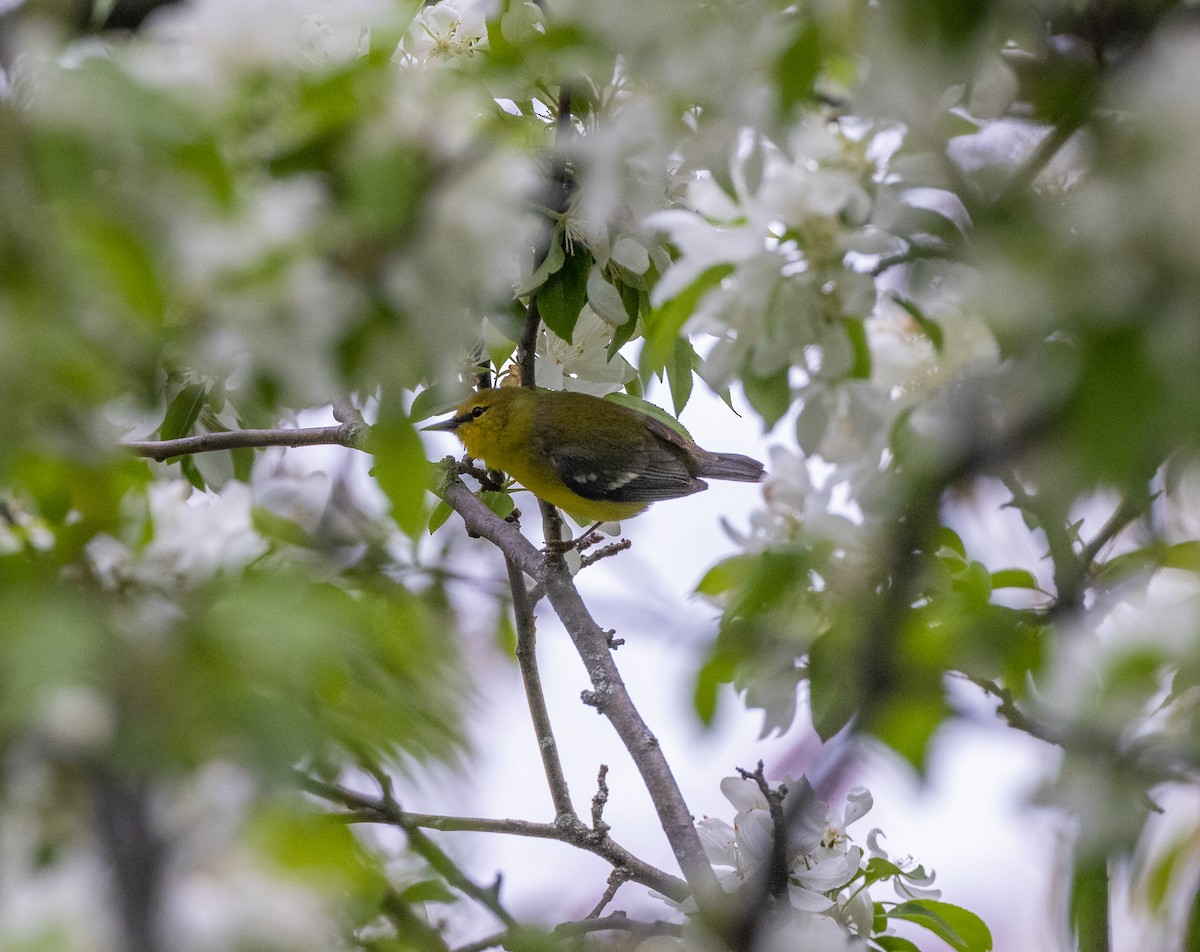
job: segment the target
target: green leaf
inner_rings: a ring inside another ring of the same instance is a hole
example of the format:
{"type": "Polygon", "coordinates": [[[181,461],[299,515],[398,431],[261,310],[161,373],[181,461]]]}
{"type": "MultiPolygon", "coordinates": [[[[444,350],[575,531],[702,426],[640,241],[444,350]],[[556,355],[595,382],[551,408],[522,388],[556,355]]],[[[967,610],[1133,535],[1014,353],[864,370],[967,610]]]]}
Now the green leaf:
{"type": "Polygon", "coordinates": [[[1177,868],[1181,865],[1180,860],[1186,857],[1191,837],[1185,836],[1179,838],[1158,856],[1148,870],[1145,879],[1146,898],[1151,912],[1157,915],[1161,912],[1170,895],[1177,868]]]}
{"type": "Polygon", "coordinates": [[[430,485],[432,467],[425,458],[423,446],[415,428],[405,414],[396,397],[386,395],[380,405],[378,422],[372,427],[368,449],[374,454],[375,462],[372,472],[392,505],[392,515],[401,530],[414,538],[426,524],[425,513],[425,495],[430,485]]]}
{"type": "Polygon", "coordinates": [[[319,887],[333,884],[349,883],[364,888],[375,882],[378,875],[363,859],[362,849],[347,824],[332,815],[304,812],[283,807],[267,808],[253,818],[249,831],[249,837],[261,854],[281,871],[300,881],[319,887]]]}
{"type": "Polygon", "coordinates": [[[1139,573],[1157,568],[1160,564],[1159,556],[1154,545],[1122,554],[1111,559],[1104,563],[1097,574],[1098,580],[1108,587],[1123,581],[1139,573]]]}
{"type": "Polygon", "coordinates": [[[133,312],[148,319],[157,320],[162,314],[165,303],[165,296],[151,252],[140,235],[115,219],[86,213],[81,210],[73,217],[71,225],[74,238],[84,244],[90,261],[102,278],[133,312]]]}
{"type": "Polygon", "coordinates": [[[743,586],[751,579],[759,560],[757,556],[747,555],[736,555],[725,559],[710,568],[697,585],[695,592],[702,595],[715,596],[743,586]]]}
{"type": "Polygon", "coordinates": [[[932,900],[915,900],[900,904],[889,911],[888,918],[913,922],[931,931],[958,952],[989,952],[992,948],[992,936],[986,924],[977,915],[953,904],[932,900]]]}
{"type": "Polygon", "coordinates": [[[788,370],[785,366],[776,373],[766,377],[758,377],[748,373],[744,374],[742,381],[744,393],[752,407],[762,418],[765,429],[770,430],[788,410],[791,404],[792,393],[788,377],[788,370]]]}
{"type": "Polygon", "coordinates": [[[1194,890],[1183,947],[1189,950],[1195,950],[1200,949],[1200,890],[1194,890]]]}
{"type": "Polygon", "coordinates": [[[953,588],[962,595],[970,607],[980,608],[989,602],[992,591],[991,575],[982,563],[975,561],[971,561],[954,574],[953,588]]]}
{"type": "Polygon", "coordinates": [[[698,673],[694,697],[694,707],[702,723],[709,726],[714,718],[721,685],[730,683],[734,678],[736,667],[736,659],[722,652],[714,651],[701,667],[698,673]]]}
{"type": "Polygon", "coordinates": [[[536,293],[536,301],[540,317],[548,329],[565,341],[571,342],[574,328],[587,297],[587,278],[592,262],[590,251],[578,250],[566,257],[561,268],[548,276],[545,282],[536,293]]]}
{"type": "Polygon", "coordinates": [[[197,420],[204,405],[207,391],[203,384],[190,384],[181,389],[169,406],[160,428],[160,440],[172,440],[188,435],[197,420]]]}
{"type": "Polygon", "coordinates": [[[956,532],[944,526],[939,526],[931,536],[932,548],[936,549],[942,547],[948,548],[958,555],[961,559],[966,560],[965,546],[956,532]]]}
{"type": "Polygon", "coordinates": [[[182,457],[178,458],[181,471],[182,474],[193,487],[202,491],[207,488],[206,482],[199,470],[192,455],[182,457]]]}
{"type": "Polygon", "coordinates": [[[439,880],[430,879],[415,883],[405,888],[398,894],[398,898],[405,903],[426,902],[453,903],[459,899],[444,883],[439,880]]]}
{"type": "Polygon", "coordinates": [[[1168,546],[1163,555],[1161,564],[1165,567],[1179,569],[1194,572],[1200,572],[1200,541],[1189,541],[1168,546]]]}
{"type": "Polygon", "coordinates": [[[684,338],[676,338],[675,359],[667,365],[667,375],[675,415],[678,416],[686,406],[693,389],[693,374],[698,357],[690,342],[684,338]]]}
{"type": "Polygon", "coordinates": [[[1038,586],[1037,581],[1031,572],[1023,569],[1005,569],[991,573],[991,585],[992,589],[1016,588],[1036,590],[1038,586]]]}
{"type": "Polygon", "coordinates": [[[251,510],[251,521],[254,528],[260,535],[270,539],[301,547],[308,547],[311,543],[309,535],[299,524],[276,513],[262,506],[254,505],[251,510]]]}
{"type": "Polygon", "coordinates": [[[506,518],[511,514],[515,507],[511,494],[505,491],[485,490],[478,495],[480,499],[488,509],[501,518],[506,518]]]}
{"type": "Polygon", "coordinates": [[[230,454],[233,466],[234,478],[245,483],[249,483],[255,459],[255,452],[253,448],[244,447],[230,450],[230,454]]]}
{"type": "Polygon", "coordinates": [[[428,525],[428,532],[431,536],[447,521],[454,510],[443,500],[436,505],[429,516],[428,525]]]}
{"type": "Polygon", "coordinates": [[[565,263],[566,257],[561,244],[562,231],[561,226],[557,226],[545,257],[527,281],[516,289],[515,297],[524,298],[543,286],[550,275],[556,273],[565,263]]]}
{"type": "Polygon", "coordinates": [[[871,885],[877,882],[901,876],[903,871],[894,863],[882,857],[877,856],[871,858],[868,862],[865,875],[866,885],[871,885]]]}
{"type": "Polygon", "coordinates": [[[676,339],[685,322],[690,318],[700,300],[735,269],[732,264],[721,264],[709,268],[686,288],[660,308],[650,313],[646,318],[645,343],[639,359],[639,372],[643,383],[647,383],[651,377],[660,372],[674,356],[676,339]]]}
{"type": "Polygon", "coordinates": [[[918,946],[910,940],[897,936],[875,936],[872,941],[885,952],[921,952],[918,946]]]}
{"type": "Polygon", "coordinates": [[[899,692],[888,698],[885,704],[876,706],[872,720],[865,728],[907,761],[917,772],[923,772],[930,742],[934,734],[951,713],[939,692],[938,673],[935,669],[929,669],[923,678],[915,678],[899,692]]]}
{"type": "Polygon", "coordinates": [[[501,609],[497,616],[497,623],[494,635],[494,643],[505,657],[515,660],[518,638],[514,622],[509,611],[501,609]]]}

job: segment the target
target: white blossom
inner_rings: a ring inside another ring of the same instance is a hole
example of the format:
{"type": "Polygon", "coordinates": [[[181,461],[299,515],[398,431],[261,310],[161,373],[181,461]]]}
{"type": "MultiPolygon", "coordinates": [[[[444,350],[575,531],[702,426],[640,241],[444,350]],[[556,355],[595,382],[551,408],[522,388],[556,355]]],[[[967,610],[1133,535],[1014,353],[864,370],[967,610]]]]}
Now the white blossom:
{"type": "MultiPolygon", "coordinates": [[[[781,804],[787,821],[785,856],[788,872],[788,910],[776,921],[764,948],[811,949],[866,949],[861,940],[871,935],[874,927],[874,907],[865,877],[868,857],[887,857],[879,846],[879,830],[872,830],[867,839],[869,853],[853,843],[846,829],[868,813],[873,803],[870,792],[860,787],[848,791],[844,813],[819,799],[807,780],[786,778],[770,787],[787,789],[781,804]]],[[[700,839],[724,891],[735,892],[746,882],[761,882],[773,854],[772,846],[778,834],[767,797],[756,779],[742,776],[723,778],[720,785],[723,794],[738,811],[732,824],[717,817],[706,817],[696,824],[700,839]]],[[[934,876],[907,859],[894,862],[901,871],[894,884],[901,898],[937,898],[938,892],[929,888],[934,876]]]]}
{"type": "Polygon", "coordinates": [[[481,4],[463,0],[443,1],[423,8],[416,16],[397,54],[397,59],[403,63],[428,63],[472,56],[478,51],[486,47],[487,37],[485,13],[481,4]]]}
{"type": "Polygon", "coordinates": [[[600,396],[618,391],[636,376],[636,372],[625,359],[618,354],[609,361],[607,351],[612,339],[612,326],[595,313],[590,306],[585,305],[575,326],[570,344],[544,328],[539,338],[535,360],[535,381],[538,386],[554,390],[566,389],[600,396]]]}

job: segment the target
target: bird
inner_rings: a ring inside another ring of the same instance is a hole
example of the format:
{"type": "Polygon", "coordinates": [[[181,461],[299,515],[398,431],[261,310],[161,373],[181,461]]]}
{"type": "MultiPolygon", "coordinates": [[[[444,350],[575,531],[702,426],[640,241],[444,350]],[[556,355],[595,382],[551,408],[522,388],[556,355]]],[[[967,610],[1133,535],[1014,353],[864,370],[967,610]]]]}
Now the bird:
{"type": "Polygon", "coordinates": [[[471,457],[484,460],[488,467],[503,471],[540,498],[562,510],[580,522],[603,523],[624,520],[642,512],[654,502],[687,496],[708,488],[705,478],[759,483],[765,478],[764,464],[746,455],[706,451],[674,427],[648,414],[605,399],[574,391],[551,391],[518,386],[503,386],[479,390],[459,405],[450,419],[422,429],[455,433],[471,457]]]}

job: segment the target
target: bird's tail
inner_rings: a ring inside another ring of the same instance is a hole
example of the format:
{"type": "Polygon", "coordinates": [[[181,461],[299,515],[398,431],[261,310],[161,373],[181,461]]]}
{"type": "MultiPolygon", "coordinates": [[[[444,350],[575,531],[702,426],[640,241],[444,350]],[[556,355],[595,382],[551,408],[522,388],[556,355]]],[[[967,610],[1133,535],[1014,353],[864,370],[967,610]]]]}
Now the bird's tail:
{"type": "Polygon", "coordinates": [[[762,463],[750,457],[738,454],[705,452],[700,458],[700,464],[697,475],[701,477],[734,481],[759,482],[765,478],[765,469],[762,463]]]}

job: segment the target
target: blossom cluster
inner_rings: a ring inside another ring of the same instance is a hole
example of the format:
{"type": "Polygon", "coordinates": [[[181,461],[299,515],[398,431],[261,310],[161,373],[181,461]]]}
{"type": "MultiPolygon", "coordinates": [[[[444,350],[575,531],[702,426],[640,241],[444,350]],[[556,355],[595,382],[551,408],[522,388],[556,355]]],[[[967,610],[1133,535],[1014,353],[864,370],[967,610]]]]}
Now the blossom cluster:
{"type": "Polygon", "coordinates": [[[720,789],[737,811],[733,822],[707,816],[696,825],[707,855],[715,867],[722,889],[734,894],[747,887],[762,889],[778,837],[785,836],[784,861],[787,867],[787,912],[772,919],[773,934],[786,938],[790,948],[866,950],[866,939],[876,934],[876,904],[869,889],[875,884],[890,879],[900,900],[939,898],[939,891],[931,887],[935,876],[910,860],[891,859],[880,845],[881,830],[871,830],[866,837],[867,850],[854,844],[846,829],[866,815],[874,802],[868,790],[860,787],[849,791],[844,812],[819,799],[808,780],[785,778],[778,788],[784,792],[780,803],[785,830],[780,830],[763,785],[753,776],[743,775],[723,778],[720,789]]]}

